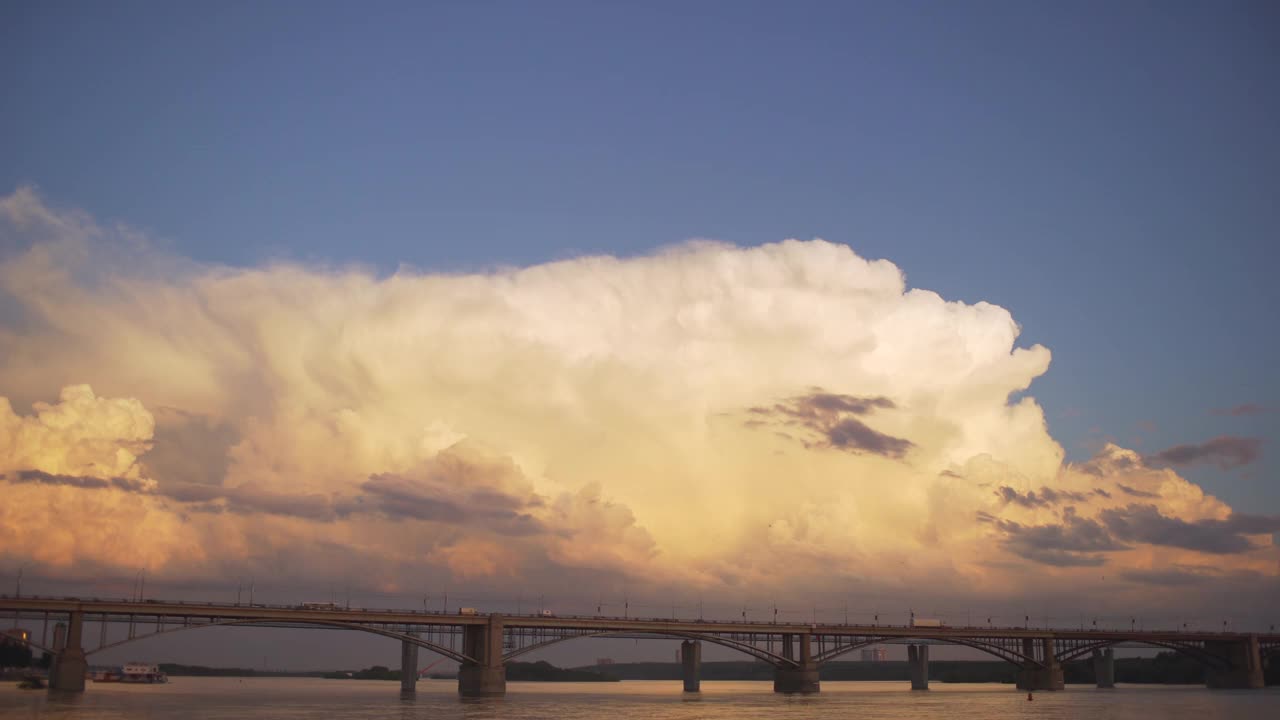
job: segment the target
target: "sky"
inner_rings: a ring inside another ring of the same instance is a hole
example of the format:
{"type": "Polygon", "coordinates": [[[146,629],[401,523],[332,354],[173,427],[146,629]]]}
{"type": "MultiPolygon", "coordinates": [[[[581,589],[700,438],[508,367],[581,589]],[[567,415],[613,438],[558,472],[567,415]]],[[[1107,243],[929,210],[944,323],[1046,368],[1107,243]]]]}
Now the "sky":
{"type": "Polygon", "coordinates": [[[1280,230],[1280,17],[1273,3],[757,2],[110,3],[9,1],[0,6],[0,481],[0,575],[39,589],[129,594],[143,572],[153,588],[192,598],[231,593],[251,576],[264,596],[293,601],[352,590],[361,604],[445,603],[444,592],[498,609],[549,594],[560,607],[707,603],[732,616],[738,607],[899,612],[912,603],[991,613],[1202,615],[1217,606],[1256,623],[1280,603],[1280,495],[1276,243],[1280,230]]]}

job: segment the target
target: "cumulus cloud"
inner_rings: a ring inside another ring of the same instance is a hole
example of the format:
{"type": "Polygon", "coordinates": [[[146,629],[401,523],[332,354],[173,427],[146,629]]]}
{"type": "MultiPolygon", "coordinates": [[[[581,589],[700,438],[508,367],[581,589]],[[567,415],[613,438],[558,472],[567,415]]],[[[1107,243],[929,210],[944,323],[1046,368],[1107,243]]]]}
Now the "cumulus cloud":
{"type": "Polygon", "coordinates": [[[1148,458],[1148,462],[1181,466],[1210,462],[1225,470],[1236,468],[1254,463],[1260,457],[1261,439],[1252,437],[1220,436],[1203,443],[1177,445],[1158,452],[1148,458]]]}
{"type": "MultiPolygon", "coordinates": [[[[1067,463],[1027,388],[1049,368],[1048,349],[1017,346],[1019,328],[1008,311],[987,303],[950,302],[927,290],[907,288],[899,268],[827,241],[787,241],[749,248],[697,241],[634,258],[588,257],[466,275],[402,269],[392,274],[285,263],[243,268],[204,265],[157,251],[140,234],[47,206],[36,193],[21,191],[0,201],[0,233],[13,252],[0,259],[0,287],[13,313],[0,317],[0,471],[7,502],[0,506],[0,546],[70,576],[145,564],[157,577],[217,578],[251,568],[261,576],[354,577],[386,589],[425,576],[494,589],[540,583],[587,593],[648,585],[739,595],[755,587],[802,593],[854,586],[986,588],[1002,597],[1022,588],[1084,590],[1099,563],[1139,573],[1216,562],[1241,573],[1275,574],[1269,517],[1239,515],[1167,466],[1110,444],[1085,463],[1067,463]]],[[[1220,448],[1206,457],[1239,460],[1220,448]]]]}

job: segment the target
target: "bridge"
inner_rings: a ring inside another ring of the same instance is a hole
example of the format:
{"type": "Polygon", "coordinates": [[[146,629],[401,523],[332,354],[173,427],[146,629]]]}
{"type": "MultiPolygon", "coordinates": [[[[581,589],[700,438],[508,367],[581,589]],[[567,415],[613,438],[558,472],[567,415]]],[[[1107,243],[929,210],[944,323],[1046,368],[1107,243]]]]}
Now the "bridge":
{"type": "Polygon", "coordinates": [[[1114,651],[1115,646],[1163,648],[1183,653],[1204,665],[1209,688],[1262,688],[1264,662],[1280,652],[1280,633],[1266,633],[1085,630],[938,626],[934,627],[568,616],[459,613],[329,607],[222,604],[166,601],[28,597],[0,597],[0,618],[40,623],[40,634],[31,633],[27,641],[32,647],[53,654],[49,687],[55,691],[83,692],[89,656],[146,637],[210,627],[241,626],[338,629],[376,634],[401,643],[401,691],[415,691],[420,648],[459,662],[458,691],[462,696],[494,696],[506,693],[505,663],[533,651],[578,638],[605,637],[680,639],[685,691],[699,691],[702,644],[727,647],[774,666],[774,691],[782,693],[819,693],[819,666],[861,648],[885,643],[907,644],[912,690],[927,690],[929,647],[940,644],[968,647],[995,656],[1016,666],[1016,688],[1028,691],[1063,689],[1062,662],[1091,657],[1098,688],[1114,688],[1114,651]],[[98,626],[98,644],[86,650],[86,624],[98,626]],[[124,638],[111,637],[110,627],[125,628],[124,638]]]}

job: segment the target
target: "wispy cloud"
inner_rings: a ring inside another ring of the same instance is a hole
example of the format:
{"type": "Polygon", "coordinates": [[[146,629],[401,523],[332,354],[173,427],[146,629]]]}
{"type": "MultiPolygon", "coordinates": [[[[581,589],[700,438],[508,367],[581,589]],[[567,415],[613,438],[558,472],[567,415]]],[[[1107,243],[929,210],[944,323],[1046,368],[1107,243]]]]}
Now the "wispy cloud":
{"type": "Polygon", "coordinates": [[[1148,456],[1145,460],[1150,464],[1160,464],[1182,466],[1192,465],[1200,463],[1212,463],[1225,470],[1252,464],[1261,456],[1261,439],[1254,437],[1225,436],[1223,435],[1200,444],[1182,444],[1171,447],[1148,456]]]}

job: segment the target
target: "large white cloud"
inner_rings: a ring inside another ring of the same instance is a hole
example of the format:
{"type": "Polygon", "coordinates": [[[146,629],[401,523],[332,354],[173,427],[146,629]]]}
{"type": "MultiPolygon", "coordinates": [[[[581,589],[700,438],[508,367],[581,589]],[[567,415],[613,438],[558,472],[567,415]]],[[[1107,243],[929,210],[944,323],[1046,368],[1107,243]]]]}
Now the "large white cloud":
{"type": "MultiPolygon", "coordinates": [[[[1048,349],[1016,347],[1019,327],[1003,307],[945,301],[933,292],[907,288],[899,268],[818,239],[744,248],[698,241],[635,258],[586,257],[524,268],[454,276],[406,269],[385,277],[364,269],[277,264],[251,269],[201,265],[153,249],[138,234],[50,208],[33,191],[22,190],[0,201],[0,231],[9,247],[0,274],[10,311],[0,316],[1,393],[20,408],[0,404],[0,464],[24,500],[83,498],[69,507],[97,518],[64,542],[66,573],[86,560],[108,568],[118,561],[94,540],[121,520],[154,535],[148,561],[157,573],[192,576],[297,557],[289,571],[323,578],[357,572],[386,587],[400,586],[405,566],[418,564],[472,583],[569,576],[735,592],[751,586],[820,590],[861,582],[1017,591],[1023,587],[1077,587],[1101,565],[1134,573],[1232,571],[1274,575],[1267,517],[1247,521],[1170,470],[1147,468],[1139,456],[1111,446],[1087,465],[1066,465],[1034,399],[1008,400],[1049,368],[1048,349]],[[138,479],[95,488],[74,477],[138,479]],[[61,403],[21,409],[61,393],[61,403]]],[[[0,527],[12,549],[34,555],[48,515],[4,513],[0,527]]]]}

